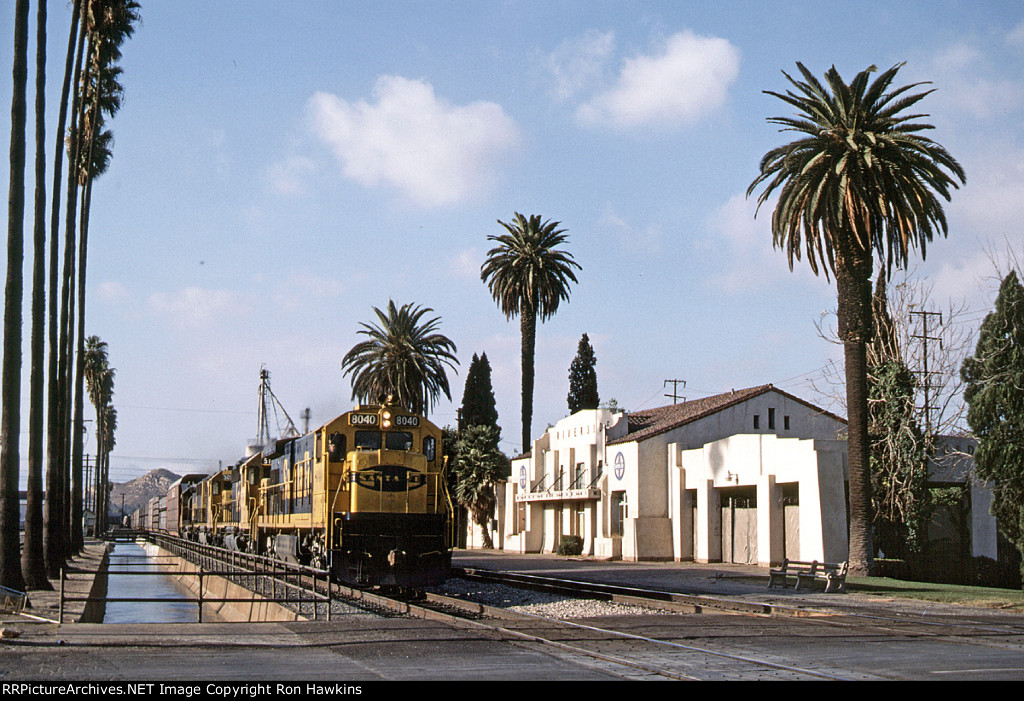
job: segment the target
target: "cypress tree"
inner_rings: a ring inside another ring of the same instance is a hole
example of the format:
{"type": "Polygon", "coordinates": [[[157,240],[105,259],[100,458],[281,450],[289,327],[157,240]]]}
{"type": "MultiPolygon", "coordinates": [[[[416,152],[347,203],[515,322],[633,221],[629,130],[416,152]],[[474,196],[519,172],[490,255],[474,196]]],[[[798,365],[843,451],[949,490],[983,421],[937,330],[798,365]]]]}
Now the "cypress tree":
{"type": "Polygon", "coordinates": [[[475,353],[468,371],[460,413],[459,428],[463,430],[473,425],[497,426],[498,417],[491,379],[491,370],[487,356],[484,352],[479,358],[475,353]]]}
{"type": "Polygon", "coordinates": [[[569,369],[569,391],[567,399],[570,415],[584,409],[597,409],[599,405],[599,399],[595,366],[597,358],[585,332],[579,342],[577,354],[569,369]]]}
{"type": "Polygon", "coordinates": [[[965,399],[968,405],[967,421],[978,443],[974,457],[977,476],[995,485],[992,512],[1002,533],[1024,554],[1024,394],[1021,390],[1024,385],[1024,290],[1015,271],[1011,271],[1002,281],[993,312],[987,315],[982,324],[974,357],[966,359],[961,371],[965,384],[965,399]]]}

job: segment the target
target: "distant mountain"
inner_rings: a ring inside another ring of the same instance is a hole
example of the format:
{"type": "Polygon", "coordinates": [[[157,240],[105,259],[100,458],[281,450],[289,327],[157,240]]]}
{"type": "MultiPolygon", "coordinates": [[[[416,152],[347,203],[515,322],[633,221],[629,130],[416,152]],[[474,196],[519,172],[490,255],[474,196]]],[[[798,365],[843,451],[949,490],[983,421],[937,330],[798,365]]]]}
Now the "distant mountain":
{"type": "Polygon", "coordinates": [[[123,507],[123,514],[129,515],[149,502],[152,498],[165,496],[171,484],[178,480],[181,476],[165,469],[156,469],[140,477],[125,483],[112,483],[109,505],[109,512],[113,523],[119,523],[122,511],[122,495],[124,496],[123,507]]]}

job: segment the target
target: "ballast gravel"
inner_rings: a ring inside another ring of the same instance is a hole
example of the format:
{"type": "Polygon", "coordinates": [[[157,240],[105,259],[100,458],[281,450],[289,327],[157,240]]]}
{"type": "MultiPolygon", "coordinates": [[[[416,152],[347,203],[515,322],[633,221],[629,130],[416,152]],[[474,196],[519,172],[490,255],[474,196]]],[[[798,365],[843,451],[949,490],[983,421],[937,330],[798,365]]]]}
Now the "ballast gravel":
{"type": "Polygon", "coordinates": [[[588,618],[602,616],[664,614],[671,612],[654,608],[566,596],[554,593],[515,588],[495,583],[485,583],[453,578],[440,585],[428,589],[430,592],[515,612],[562,619],[588,618]]]}

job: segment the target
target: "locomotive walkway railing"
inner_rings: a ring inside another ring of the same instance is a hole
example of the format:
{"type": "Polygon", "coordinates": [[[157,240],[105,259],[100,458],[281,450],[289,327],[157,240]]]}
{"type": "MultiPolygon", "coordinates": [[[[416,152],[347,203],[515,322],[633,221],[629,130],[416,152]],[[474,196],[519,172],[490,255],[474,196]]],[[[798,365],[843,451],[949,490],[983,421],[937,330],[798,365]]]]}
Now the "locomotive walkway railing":
{"type": "MultiPolygon", "coordinates": [[[[258,555],[248,554],[159,534],[147,534],[146,539],[172,555],[196,565],[195,571],[175,572],[159,569],[142,571],[137,569],[107,570],[104,575],[156,575],[165,576],[180,574],[196,577],[198,581],[196,597],[69,597],[64,594],[65,574],[88,571],[70,568],[61,570],[58,622],[63,623],[65,603],[145,603],[192,602],[197,605],[197,622],[203,623],[203,604],[269,602],[297,606],[302,613],[303,605],[311,606],[313,620],[319,619],[319,609],[326,604],[326,620],[331,620],[332,590],[328,571],[288,563],[258,555]],[[208,577],[220,577],[253,592],[257,596],[243,597],[218,597],[205,594],[204,578],[209,581],[208,577]]],[[[153,557],[146,562],[134,563],[120,563],[119,567],[153,564],[153,557]]]]}

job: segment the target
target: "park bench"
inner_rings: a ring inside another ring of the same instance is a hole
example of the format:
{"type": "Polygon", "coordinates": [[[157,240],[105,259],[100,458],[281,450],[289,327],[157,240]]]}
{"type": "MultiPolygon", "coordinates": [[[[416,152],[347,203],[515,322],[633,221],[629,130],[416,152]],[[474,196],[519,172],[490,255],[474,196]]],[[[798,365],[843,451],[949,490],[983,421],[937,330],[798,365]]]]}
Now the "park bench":
{"type": "Polygon", "coordinates": [[[825,582],[825,593],[845,592],[845,580],[848,568],[848,562],[832,563],[813,561],[802,561],[790,560],[786,558],[780,568],[769,570],[769,589],[778,584],[785,589],[788,578],[795,578],[794,589],[798,591],[805,582],[820,580],[825,582]]]}

